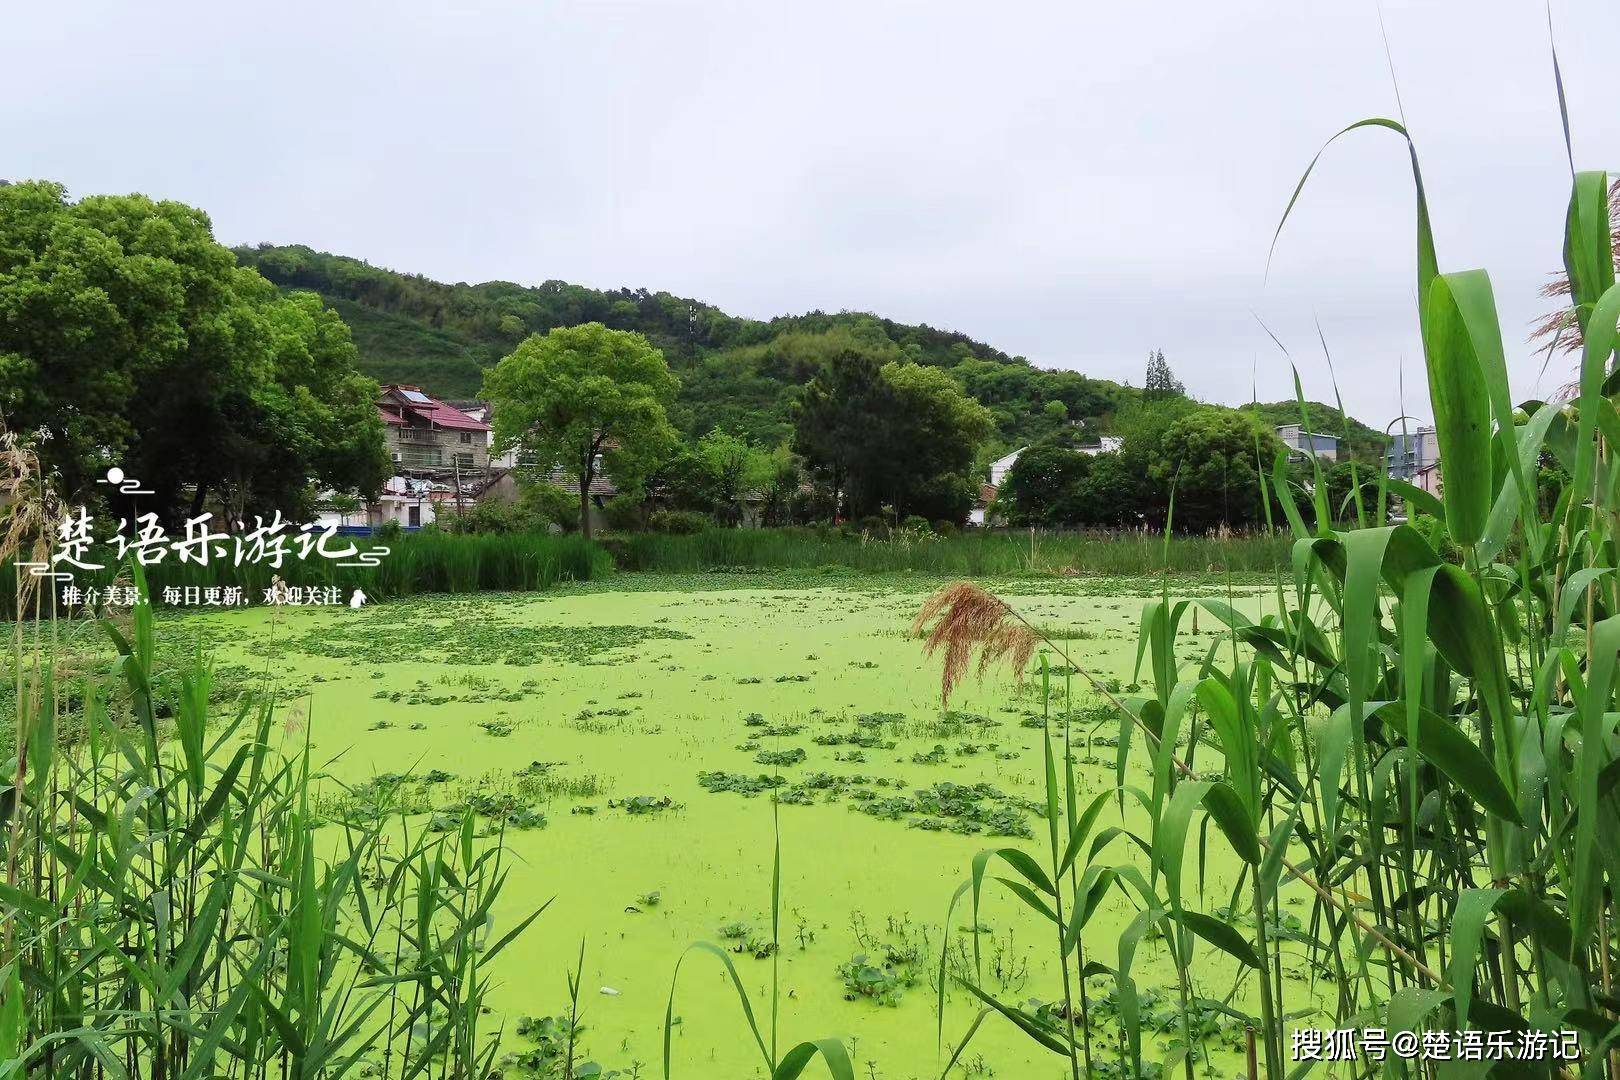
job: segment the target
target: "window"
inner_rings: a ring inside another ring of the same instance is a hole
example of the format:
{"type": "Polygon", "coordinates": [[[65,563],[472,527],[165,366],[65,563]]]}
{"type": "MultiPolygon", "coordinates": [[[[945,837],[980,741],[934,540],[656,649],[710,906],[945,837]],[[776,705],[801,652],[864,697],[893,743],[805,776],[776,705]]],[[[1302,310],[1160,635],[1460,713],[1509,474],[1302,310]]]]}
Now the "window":
{"type": "Polygon", "coordinates": [[[469,470],[473,468],[475,463],[475,458],[473,454],[469,453],[457,453],[453,455],[454,464],[461,469],[465,469],[469,470]]]}
{"type": "Polygon", "coordinates": [[[460,433],[460,442],[463,444],[471,444],[473,441],[473,433],[469,431],[464,431],[460,433]]]}
{"type": "Polygon", "coordinates": [[[417,404],[430,404],[432,400],[424,394],[415,390],[406,389],[400,391],[401,395],[411,402],[417,404]]]}
{"type": "Polygon", "coordinates": [[[403,463],[409,466],[424,467],[440,466],[443,462],[442,450],[435,446],[402,446],[401,452],[403,463]]]}

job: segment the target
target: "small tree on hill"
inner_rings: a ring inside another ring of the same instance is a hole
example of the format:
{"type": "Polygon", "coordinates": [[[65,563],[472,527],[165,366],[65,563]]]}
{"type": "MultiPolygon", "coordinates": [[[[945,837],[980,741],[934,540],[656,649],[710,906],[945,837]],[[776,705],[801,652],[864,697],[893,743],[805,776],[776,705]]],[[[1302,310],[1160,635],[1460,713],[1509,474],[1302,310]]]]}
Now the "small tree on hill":
{"type": "Polygon", "coordinates": [[[1175,377],[1164,356],[1162,350],[1156,350],[1149,355],[1144,384],[1144,396],[1151,398],[1159,398],[1185,395],[1184,385],[1175,377]]]}

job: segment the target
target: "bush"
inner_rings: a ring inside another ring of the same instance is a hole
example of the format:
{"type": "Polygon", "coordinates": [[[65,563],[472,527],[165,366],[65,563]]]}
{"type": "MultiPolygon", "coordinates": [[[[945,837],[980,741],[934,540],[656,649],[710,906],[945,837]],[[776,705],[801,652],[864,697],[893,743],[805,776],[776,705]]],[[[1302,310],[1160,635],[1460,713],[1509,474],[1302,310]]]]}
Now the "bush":
{"type": "Polygon", "coordinates": [[[534,527],[556,526],[567,533],[579,530],[579,503],[577,493],[543,481],[520,483],[517,504],[534,527]]]}
{"type": "Polygon", "coordinates": [[[446,531],[454,533],[507,534],[525,530],[520,521],[520,514],[516,504],[497,499],[486,499],[464,507],[460,514],[447,513],[438,518],[446,531]]]}
{"type": "Polygon", "coordinates": [[[713,526],[713,519],[707,514],[695,511],[661,510],[653,513],[649,523],[652,531],[675,535],[693,535],[701,533],[713,526]]]}
{"type": "Polygon", "coordinates": [[[637,531],[643,527],[644,519],[643,511],[644,501],[641,497],[629,494],[621,494],[608,501],[602,511],[609,529],[622,532],[637,531]]]}

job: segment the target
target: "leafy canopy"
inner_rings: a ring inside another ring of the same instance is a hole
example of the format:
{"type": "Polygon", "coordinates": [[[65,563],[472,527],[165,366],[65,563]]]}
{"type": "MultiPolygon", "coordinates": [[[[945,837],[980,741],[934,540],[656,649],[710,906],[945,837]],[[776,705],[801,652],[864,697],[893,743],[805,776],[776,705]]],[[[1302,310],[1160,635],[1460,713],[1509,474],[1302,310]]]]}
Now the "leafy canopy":
{"type": "Polygon", "coordinates": [[[580,485],[583,529],[590,532],[584,506],[590,481],[597,475],[599,461],[618,479],[648,472],[676,438],[666,412],[679,387],[661,352],[638,333],[611,330],[595,322],[529,337],[486,374],[483,393],[492,402],[496,443],[502,449],[515,448],[538,467],[559,466],[580,485]]]}
{"type": "Polygon", "coordinates": [[[1282,445],[1271,430],[1259,427],[1250,417],[1230,410],[1204,407],[1187,412],[1168,427],[1148,463],[1148,476],[1163,489],[1174,489],[1174,524],[1186,531],[1203,531],[1222,524],[1234,527],[1250,526],[1261,520],[1264,510],[1259,479],[1261,467],[1268,469],[1282,445]]]}
{"type": "Polygon", "coordinates": [[[40,447],[45,464],[68,499],[93,505],[108,496],[94,481],[115,464],[154,490],[140,505],[173,526],[183,513],[197,514],[210,496],[235,516],[280,510],[298,517],[312,510],[316,488],[370,495],[387,475],[388,462],[375,405],[377,385],[356,372],[356,353],[345,324],[313,294],[280,292],[213,240],[207,215],[183,204],[138,196],[94,196],[72,203],[58,183],[32,182],[0,187],[0,410],[12,428],[49,433],[40,447]]]}
{"type": "Polygon", "coordinates": [[[794,447],[844,499],[851,516],[875,515],[887,507],[897,516],[918,515],[935,520],[964,520],[977,492],[973,466],[980,447],[994,430],[993,417],[942,370],[908,362],[883,359],[883,352],[851,343],[830,358],[806,387],[797,412],[794,447]]]}

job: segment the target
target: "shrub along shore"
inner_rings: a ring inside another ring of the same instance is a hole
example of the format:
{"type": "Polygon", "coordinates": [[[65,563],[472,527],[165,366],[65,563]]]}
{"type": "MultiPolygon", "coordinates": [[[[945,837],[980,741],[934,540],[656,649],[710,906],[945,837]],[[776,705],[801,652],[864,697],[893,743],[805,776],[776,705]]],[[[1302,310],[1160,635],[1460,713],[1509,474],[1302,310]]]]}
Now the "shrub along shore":
{"type": "MultiPolygon", "coordinates": [[[[1265,572],[1287,563],[1289,541],[1285,535],[1258,533],[1164,537],[1143,531],[987,531],[946,535],[925,530],[902,529],[886,535],[840,529],[715,529],[685,535],[632,532],[589,541],[573,534],[452,534],[433,530],[356,542],[364,550],[385,546],[389,549],[376,566],[350,566],[326,559],[285,559],[281,566],[220,560],[204,565],[177,562],[172,553],[144,570],[155,600],[168,589],[241,588],[247,604],[259,604],[277,576],[290,588],[338,588],[345,602],[356,588],[372,601],[422,594],[488,591],[542,591],[563,583],[602,580],[617,571],[682,574],[721,571],[844,569],[858,573],[913,573],[946,577],[1002,577],[1024,575],[1148,576],[1156,573],[1265,572]]],[[[107,564],[101,570],[75,572],[75,586],[87,595],[120,582],[120,570],[110,550],[85,560],[107,564]]],[[[15,566],[0,563],[0,616],[15,618],[15,566]]]]}

